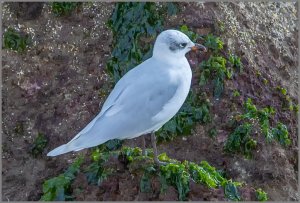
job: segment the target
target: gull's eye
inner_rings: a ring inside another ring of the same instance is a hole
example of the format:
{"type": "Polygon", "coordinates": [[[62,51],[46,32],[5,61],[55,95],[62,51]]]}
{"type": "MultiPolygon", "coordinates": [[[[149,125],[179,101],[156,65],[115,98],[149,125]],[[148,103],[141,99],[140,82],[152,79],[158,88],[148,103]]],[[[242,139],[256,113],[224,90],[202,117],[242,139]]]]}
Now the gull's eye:
{"type": "Polygon", "coordinates": [[[181,43],[178,45],[182,48],[183,48],[188,44],[186,43],[181,43]]]}

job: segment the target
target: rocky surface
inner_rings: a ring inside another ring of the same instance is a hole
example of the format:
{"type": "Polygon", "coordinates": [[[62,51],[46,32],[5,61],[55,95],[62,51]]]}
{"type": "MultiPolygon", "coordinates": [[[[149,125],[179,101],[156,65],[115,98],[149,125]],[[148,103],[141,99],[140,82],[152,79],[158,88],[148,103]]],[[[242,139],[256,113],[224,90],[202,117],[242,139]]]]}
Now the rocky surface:
{"type": "MultiPolygon", "coordinates": [[[[191,136],[177,138],[171,142],[161,144],[158,149],[175,159],[197,161],[206,160],[217,168],[221,168],[233,179],[244,182],[253,188],[243,192],[253,201],[253,189],[260,187],[268,193],[271,200],[299,200],[298,185],[298,156],[297,119],[295,115],[281,109],[281,98],[274,92],[277,85],[285,87],[294,102],[298,96],[298,52],[297,5],[293,3],[274,2],[270,3],[180,3],[181,11],[178,15],[166,20],[165,28],[177,28],[183,24],[187,25],[199,34],[213,33],[220,36],[225,43],[225,49],[241,56],[245,71],[235,81],[227,81],[224,98],[212,108],[218,132],[216,141],[206,135],[206,126],[198,125],[191,136]],[[222,126],[234,111],[232,105],[233,101],[238,103],[236,109],[241,109],[241,104],[230,96],[233,89],[238,89],[243,99],[249,97],[253,98],[258,106],[265,106],[271,103],[281,114],[276,118],[286,123],[293,141],[291,148],[285,149],[276,143],[266,144],[264,138],[258,138],[258,148],[252,160],[247,160],[241,155],[232,155],[224,154],[223,149],[224,139],[230,134],[222,126]],[[258,71],[268,82],[266,86],[263,79],[257,76],[258,71]]],[[[55,158],[46,158],[46,153],[55,147],[68,141],[98,113],[100,104],[105,100],[105,94],[111,87],[111,82],[103,70],[109,57],[112,44],[112,34],[105,24],[113,10],[114,3],[85,3],[68,17],[57,17],[52,14],[48,3],[3,3],[2,30],[12,27],[30,34],[33,38],[33,44],[25,53],[21,54],[8,50],[2,50],[2,78],[3,82],[2,97],[3,120],[2,155],[3,170],[2,168],[2,201],[39,200],[42,193],[42,183],[47,179],[62,173],[77,155],[71,153],[55,158]],[[29,153],[33,141],[39,133],[43,133],[49,141],[41,156],[34,157],[29,153]],[[34,6],[40,12],[31,12],[34,6]]],[[[107,179],[100,187],[88,185],[84,175],[80,173],[73,184],[74,192],[80,183],[85,191],[74,194],[77,200],[177,200],[177,191],[171,186],[166,194],[159,194],[159,185],[157,180],[152,180],[154,190],[152,194],[139,193],[139,177],[132,174],[116,159],[115,161],[122,169],[107,179]]],[[[191,183],[190,200],[224,200],[223,191],[214,191],[191,183]]],[[[141,139],[129,140],[124,143],[133,146],[139,145],[141,139]]],[[[199,60],[197,55],[189,54],[190,63],[199,60]]],[[[81,154],[86,154],[88,150],[82,150],[81,154]]]]}
{"type": "Polygon", "coordinates": [[[220,25],[222,23],[225,29],[219,29],[228,47],[228,49],[238,53],[244,54],[253,68],[267,74],[275,81],[281,84],[288,89],[290,94],[296,97],[299,88],[298,79],[298,64],[297,60],[298,54],[298,32],[297,25],[298,21],[297,14],[297,7],[294,2],[286,3],[287,2],[259,3],[249,2],[245,3],[218,3],[218,12],[215,13],[220,25]]]}

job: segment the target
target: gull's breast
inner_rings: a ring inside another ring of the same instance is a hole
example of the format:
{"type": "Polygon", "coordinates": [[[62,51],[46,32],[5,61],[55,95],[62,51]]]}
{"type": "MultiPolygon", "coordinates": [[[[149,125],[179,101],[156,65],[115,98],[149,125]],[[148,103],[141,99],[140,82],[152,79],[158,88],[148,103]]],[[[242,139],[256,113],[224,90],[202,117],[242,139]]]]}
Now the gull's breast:
{"type": "Polygon", "coordinates": [[[187,61],[186,62],[181,68],[174,69],[169,71],[170,81],[170,83],[177,83],[178,87],[173,97],[163,106],[162,111],[161,111],[152,118],[152,121],[158,125],[160,129],[160,127],[171,119],[179,110],[183,104],[189,92],[191,83],[192,75],[192,73],[189,65],[187,61]]]}

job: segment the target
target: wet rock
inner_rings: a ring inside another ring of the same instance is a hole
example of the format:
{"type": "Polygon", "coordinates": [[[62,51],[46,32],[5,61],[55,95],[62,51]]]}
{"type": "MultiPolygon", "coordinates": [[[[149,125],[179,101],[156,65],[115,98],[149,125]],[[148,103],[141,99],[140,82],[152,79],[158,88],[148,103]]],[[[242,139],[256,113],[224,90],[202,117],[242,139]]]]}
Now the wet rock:
{"type": "Polygon", "coordinates": [[[176,200],[174,201],[178,200],[178,193],[177,191],[173,186],[169,186],[166,191],[161,193],[159,196],[159,201],[171,201],[174,200],[172,201],[176,200]]]}
{"type": "Polygon", "coordinates": [[[10,8],[17,16],[19,18],[22,20],[32,20],[36,19],[41,15],[44,3],[36,2],[15,2],[10,4],[10,8]]]}

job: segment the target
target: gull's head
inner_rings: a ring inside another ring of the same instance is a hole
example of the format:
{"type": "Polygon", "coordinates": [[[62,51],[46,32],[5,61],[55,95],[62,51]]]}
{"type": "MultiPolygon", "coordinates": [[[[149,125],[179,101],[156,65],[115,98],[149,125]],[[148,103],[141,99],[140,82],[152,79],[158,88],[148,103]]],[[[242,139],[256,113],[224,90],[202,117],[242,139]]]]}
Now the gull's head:
{"type": "Polygon", "coordinates": [[[153,56],[156,57],[164,59],[169,58],[178,58],[185,57],[186,53],[192,50],[199,49],[205,51],[206,51],[206,49],[203,45],[197,44],[196,44],[190,40],[188,36],[181,32],[176,30],[166,30],[159,34],[155,42],[153,52],[153,56]]]}

